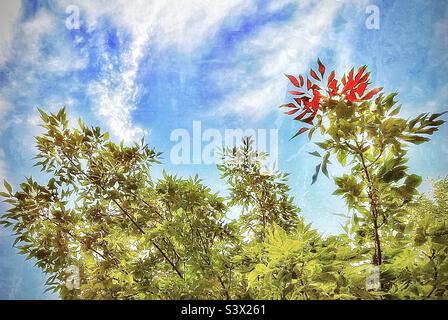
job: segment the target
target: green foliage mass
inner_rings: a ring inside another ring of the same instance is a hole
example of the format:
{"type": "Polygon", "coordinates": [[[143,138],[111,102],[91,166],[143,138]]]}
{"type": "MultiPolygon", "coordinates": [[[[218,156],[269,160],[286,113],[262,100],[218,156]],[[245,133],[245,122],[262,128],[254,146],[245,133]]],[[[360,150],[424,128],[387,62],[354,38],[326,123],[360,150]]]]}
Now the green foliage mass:
{"type": "Polygon", "coordinates": [[[411,120],[396,118],[394,94],[358,104],[355,108],[342,101],[327,101],[323,115],[329,124],[320,130],[329,138],[318,145],[325,152],[317,171],[328,175],[328,166],[332,155],[351,172],[335,178],[336,194],[342,196],[353,214],[343,234],[324,236],[305,222],[289,193],[286,174],[264,168],[265,154],[253,150],[251,138],[244,139],[241,146],[224,150],[218,168],[231,193],[225,198],[214,192],[197,177],[187,179],[165,173],[156,181],[151,176],[151,167],[159,162],[160,155],[143,142],[128,146],[111,142],[107,134],[80,121],[77,128],[69,127],[64,108],[54,115],[40,111],[45,133],[35,138],[37,146],[36,166],[47,173],[48,181],[41,183],[29,178],[14,190],[7,182],[1,195],[10,208],[1,217],[1,224],[14,230],[16,248],[48,275],[47,285],[64,299],[442,299],[448,298],[448,177],[435,182],[432,196],[422,195],[416,190],[422,179],[408,172],[405,155],[407,143],[422,144],[443,122],[435,115],[425,114],[411,120]],[[372,267],[379,271],[379,285],[373,289],[365,283],[372,274],[372,267]],[[66,284],[74,267],[79,271],[79,286],[71,287],[66,284]],[[227,218],[232,209],[242,212],[236,220],[227,218]]]}
{"type": "Polygon", "coordinates": [[[335,155],[338,162],[350,170],[349,174],[334,178],[337,188],[334,194],[341,196],[345,199],[349,209],[355,209],[350,231],[354,236],[355,242],[360,246],[370,246],[373,252],[372,263],[380,266],[383,260],[382,235],[392,232],[402,232],[404,227],[405,205],[413,200],[418,193],[417,188],[421,182],[421,177],[409,173],[406,156],[408,144],[420,144],[429,140],[427,136],[433,134],[444,121],[437,119],[444,113],[434,114],[422,114],[413,119],[407,120],[396,117],[401,107],[396,105],[395,93],[385,96],[381,94],[375,99],[361,102],[354,105],[342,99],[328,99],[322,105],[322,114],[318,117],[327,119],[327,126],[322,119],[319,123],[320,131],[328,137],[325,141],[316,144],[323,150],[322,163],[318,165],[313,179],[315,182],[320,169],[328,176],[328,166],[331,156],[335,155]]]}

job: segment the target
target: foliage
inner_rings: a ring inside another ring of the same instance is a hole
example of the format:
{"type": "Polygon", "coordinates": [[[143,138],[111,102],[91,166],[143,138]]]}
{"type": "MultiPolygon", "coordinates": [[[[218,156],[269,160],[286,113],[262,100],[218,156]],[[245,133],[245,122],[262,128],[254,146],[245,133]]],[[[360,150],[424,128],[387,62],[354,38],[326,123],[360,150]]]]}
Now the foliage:
{"type": "Polygon", "coordinates": [[[12,206],[2,218],[2,223],[6,226],[13,225],[19,252],[37,260],[37,265],[50,275],[47,282],[51,289],[58,290],[63,298],[148,298],[225,297],[223,288],[224,276],[218,272],[220,264],[225,263],[221,256],[227,249],[227,243],[234,238],[232,229],[224,223],[225,206],[222,198],[213,193],[196,178],[187,180],[165,174],[158,182],[153,182],[150,175],[150,166],[158,161],[159,155],[143,143],[127,147],[109,142],[107,133],[101,133],[99,128],[88,128],[79,120],[79,128],[73,130],[68,127],[65,110],[49,115],[40,110],[46,133],[36,138],[39,151],[36,165],[51,174],[51,178],[46,184],[40,184],[30,178],[20,185],[20,190],[14,193],[8,186],[8,193],[3,195],[12,206]],[[79,268],[82,281],[78,291],[68,291],[65,285],[67,276],[66,271],[73,265],[79,268]]]}
{"type": "Polygon", "coordinates": [[[293,203],[293,198],[288,195],[289,187],[286,182],[288,175],[280,172],[272,172],[267,168],[263,168],[263,162],[267,154],[253,150],[253,143],[252,138],[248,137],[243,139],[241,148],[228,148],[223,151],[222,164],[217,166],[221,173],[221,178],[225,179],[231,190],[228,206],[233,206],[238,205],[242,206],[243,210],[240,220],[244,227],[244,231],[249,231],[259,238],[263,240],[268,229],[276,223],[286,230],[294,229],[297,219],[297,214],[301,211],[293,203]]]}
{"type": "MultiPolygon", "coordinates": [[[[343,197],[346,201],[349,209],[354,209],[351,233],[355,233],[355,239],[358,245],[371,246],[373,253],[372,262],[377,265],[382,264],[383,256],[381,245],[381,229],[394,230],[400,233],[402,227],[401,218],[404,213],[404,205],[412,200],[418,193],[417,188],[421,182],[421,177],[408,173],[406,153],[409,144],[420,144],[430,139],[426,136],[433,134],[445,121],[437,119],[444,113],[433,114],[425,113],[413,119],[407,120],[397,117],[401,107],[396,105],[396,93],[385,95],[381,93],[373,99],[382,89],[376,88],[364,94],[370,82],[370,73],[366,73],[366,66],[360,67],[356,73],[353,69],[339,81],[332,70],[324,87],[325,66],[318,60],[320,78],[312,68],[310,74],[313,82],[307,77],[307,87],[300,92],[293,91],[295,103],[287,105],[294,112],[286,112],[290,114],[303,110],[295,119],[305,122],[313,126],[309,134],[310,140],[314,131],[318,128],[326,140],[317,144],[324,153],[323,155],[316,151],[312,154],[323,159],[317,167],[313,179],[314,184],[320,171],[328,176],[328,167],[331,155],[335,156],[341,165],[350,169],[350,173],[334,178],[337,188],[335,194],[343,197]],[[312,113],[306,120],[302,120],[304,114],[312,113]]],[[[300,83],[292,76],[288,76],[294,86],[303,85],[303,77],[299,76],[300,83]]]]}
{"type": "Polygon", "coordinates": [[[444,123],[439,114],[423,114],[409,120],[399,118],[394,94],[383,95],[380,88],[368,90],[369,74],[363,66],[355,73],[353,69],[339,81],[333,70],[322,85],[327,68],[318,60],[318,71],[311,70],[309,78],[287,76],[296,89],[292,91],[294,103],[287,104],[287,114],[309,126],[298,131],[293,138],[308,130],[310,139],[317,129],[325,140],[317,144],[321,150],[310,153],[321,159],[313,179],[321,172],[328,176],[328,166],[334,157],[350,173],[335,177],[336,194],[344,198],[353,213],[342,234],[324,236],[305,222],[290,193],[287,174],[267,169],[265,165],[266,154],[254,150],[251,137],[245,138],[240,146],[224,149],[218,169],[229,188],[229,195],[225,197],[215,193],[196,176],[188,179],[163,172],[161,179],[153,179],[150,168],[160,162],[160,155],[143,141],[129,146],[111,142],[108,135],[96,127],[88,127],[79,119],[77,128],[69,127],[65,109],[50,115],[39,109],[45,132],[36,138],[37,149],[36,164],[44,172],[45,183],[29,177],[15,189],[4,181],[5,192],[0,193],[10,208],[0,217],[0,223],[14,232],[16,248],[48,275],[47,285],[64,299],[442,299],[448,298],[448,232],[447,225],[448,177],[435,182],[433,195],[421,195],[417,190],[422,178],[409,172],[406,156],[409,144],[421,144],[444,123]],[[367,287],[366,282],[372,274],[372,268],[379,271],[381,287],[367,287]],[[80,271],[79,287],[72,288],[66,284],[73,268],[80,271]],[[238,218],[230,219],[228,214],[240,211],[238,218]]]}
{"type": "Polygon", "coordinates": [[[448,299],[448,293],[448,177],[433,183],[433,195],[422,195],[416,202],[408,204],[403,219],[403,233],[391,233],[386,239],[386,250],[389,254],[390,258],[384,269],[384,276],[385,286],[390,287],[389,293],[391,298],[412,299],[420,298],[431,299],[448,299]]]}

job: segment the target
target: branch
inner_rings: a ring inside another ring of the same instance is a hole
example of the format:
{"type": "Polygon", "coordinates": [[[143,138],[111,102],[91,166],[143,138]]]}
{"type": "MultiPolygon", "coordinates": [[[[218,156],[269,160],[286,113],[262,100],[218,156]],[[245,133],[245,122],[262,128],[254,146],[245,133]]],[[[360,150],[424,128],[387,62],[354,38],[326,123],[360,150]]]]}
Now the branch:
{"type": "MultiPolygon", "coordinates": [[[[162,255],[165,259],[173,268],[178,275],[183,279],[185,278],[183,276],[176,266],[160,247],[152,240],[150,240],[150,241],[162,255]]],[[[132,223],[142,234],[146,234],[145,232],[130,215],[118,202],[115,198],[111,200],[118,206],[121,211],[132,223]]],[[[77,169],[78,169],[78,167],[73,161],[65,152],[65,151],[61,149],[62,152],[69,162],[77,169]]],[[[92,181],[89,175],[82,171],[78,170],[79,173],[87,178],[88,181],[92,181]]],[[[103,187],[100,183],[96,184],[104,191],[107,191],[104,186],[103,187]]]]}

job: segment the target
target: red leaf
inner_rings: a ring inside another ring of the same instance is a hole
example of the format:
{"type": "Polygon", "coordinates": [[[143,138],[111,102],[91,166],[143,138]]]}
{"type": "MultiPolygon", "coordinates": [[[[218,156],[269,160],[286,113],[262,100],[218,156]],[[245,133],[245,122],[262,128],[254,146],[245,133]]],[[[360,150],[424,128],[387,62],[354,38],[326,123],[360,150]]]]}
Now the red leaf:
{"type": "Polygon", "coordinates": [[[367,87],[368,83],[367,82],[363,82],[365,83],[362,83],[357,87],[356,92],[358,95],[359,96],[361,97],[364,93],[367,87]]]}
{"type": "Polygon", "coordinates": [[[290,91],[290,94],[295,95],[303,95],[304,93],[305,92],[295,91],[290,91]]]}
{"type": "Polygon", "coordinates": [[[312,125],[314,120],[314,117],[310,117],[304,120],[302,120],[302,122],[312,125]]]}
{"type": "Polygon", "coordinates": [[[334,79],[329,83],[328,87],[334,90],[338,89],[337,88],[337,81],[338,80],[334,79]]]}
{"type": "Polygon", "coordinates": [[[318,61],[318,66],[319,72],[323,78],[325,71],[325,67],[320,60],[319,58],[318,61]]]}
{"type": "Polygon", "coordinates": [[[308,113],[310,112],[307,110],[304,111],[293,119],[298,121],[300,120],[308,113]]]}
{"type": "Polygon", "coordinates": [[[301,88],[304,84],[304,79],[302,75],[299,75],[300,84],[301,88]]]}
{"type": "Polygon", "coordinates": [[[299,111],[298,107],[297,109],[293,109],[284,113],[287,115],[292,115],[296,113],[298,111],[299,111]]]}
{"type": "Polygon", "coordinates": [[[304,101],[304,110],[305,110],[309,112],[311,112],[311,108],[312,106],[310,102],[308,101],[304,101]]]}
{"type": "Polygon", "coordinates": [[[303,103],[303,101],[304,97],[300,98],[294,98],[294,99],[296,102],[297,103],[300,105],[304,104],[303,103]]]}
{"type": "Polygon", "coordinates": [[[292,136],[290,140],[294,139],[294,138],[303,133],[307,131],[308,130],[310,129],[308,128],[301,128],[293,137],[292,136]]]}
{"type": "Polygon", "coordinates": [[[315,79],[319,81],[320,81],[320,79],[313,69],[310,69],[310,75],[315,79]]]}
{"type": "Polygon", "coordinates": [[[345,94],[349,91],[353,89],[356,85],[356,82],[354,78],[353,77],[354,72],[353,74],[354,69],[352,68],[348,76],[347,81],[348,82],[344,83],[344,87],[342,91],[343,94],[345,94]]]}
{"type": "Polygon", "coordinates": [[[358,100],[357,99],[353,90],[352,89],[348,95],[346,95],[346,99],[350,102],[354,102],[358,100]]]}
{"type": "Polygon", "coordinates": [[[294,77],[295,76],[285,74],[285,75],[291,82],[294,86],[299,87],[300,87],[298,80],[294,77]]]}
{"type": "Polygon", "coordinates": [[[338,89],[337,80],[335,79],[334,78],[328,86],[330,97],[332,97],[338,94],[338,89]]]}
{"type": "Polygon", "coordinates": [[[332,90],[330,90],[328,91],[329,95],[330,98],[336,96],[337,95],[336,91],[332,90]]]}
{"type": "Polygon", "coordinates": [[[352,80],[353,82],[354,68],[352,68],[349,73],[348,76],[349,81],[352,80]]]}
{"type": "Polygon", "coordinates": [[[287,107],[288,108],[297,108],[297,106],[292,103],[288,103],[290,104],[285,104],[280,106],[279,108],[287,107]]]}
{"type": "Polygon", "coordinates": [[[367,100],[371,98],[383,89],[382,87],[378,87],[380,88],[376,88],[372,90],[363,97],[360,99],[364,100],[367,100]]]}
{"type": "Polygon", "coordinates": [[[313,92],[314,97],[310,103],[311,106],[314,111],[314,113],[316,113],[319,107],[319,104],[321,99],[321,95],[319,91],[315,90],[313,92]]]}
{"type": "Polygon", "coordinates": [[[358,82],[361,78],[363,74],[366,69],[366,66],[363,66],[359,68],[358,71],[358,72],[355,78],[355,81],[358,82]]]}
{"type": "Polygon", "coordinates": [[[332,71],[329,76],[328,78],[327,85],[331,85],[329,84],[334,80],[335,76],[335,71],[332,71]]]}
{"type": "Polygon", "coordinates": [[[313,112],[307,119],[301,120],[301,121],[308,124],[313,125],[313,122],[316,116],[317,112],[317,111],[313,112]]]}
{"type": "Polygon", "coordinates": [[[365,82],[368,80],[370,73],[365,74],[362,78],[361,78],[359,82],[362,82],[360,83],[365,82]]]}
{"type": "Polygon", "coordinates": [[[308,78],[307,80],[307,90],[310,90],[312,85],[310,80],[308,78]]]}
{"type": "Polygon", "coordinates": [[[309,137],[310,141],[316,129],[316,127],[313,127],[308,134],[308,139],[309,137]]]}

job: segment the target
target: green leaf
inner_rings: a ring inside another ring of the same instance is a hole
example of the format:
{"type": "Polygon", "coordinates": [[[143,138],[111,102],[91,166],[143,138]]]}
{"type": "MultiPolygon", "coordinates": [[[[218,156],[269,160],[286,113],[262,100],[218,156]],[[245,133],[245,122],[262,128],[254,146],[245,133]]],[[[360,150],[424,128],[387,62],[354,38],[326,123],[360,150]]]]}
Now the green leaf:
{"type": "Polygon", "coordinates": [[[56,117],[59,121],[63,121],[65,114],[66,111],[65,106],[59,110],[56,116],[56,117]]]}
{"type": "Polygon", "coordinates": [[[353,215],[353,221],[357,226],[359,223],[359,218],[356,213],[353,215]]]}
{"type": "Polygon", "coordinates": [[[309,154],[317,157],[321,157],[322,156],[318,153],[320,152],[315,151],[313,152],[308,152],[309,154]]]}
{"type": "Polygon", "coordinates": [[[38,108],[38,112],[40,113],[41,117],[44,122],[48,122],[49,118],[49,117],[42,109],[38,108]]]}
{"type": "Polygon", "coordinates": [[[400,106],[396,108],[392,111],[391,112],[389,115],[389,116],[393,116],[397,115],[400,111],[401,110],[401,106],[400,106]]]}
{"type": "Polygon", "coordinates": [[[411,120],[408,124],[409,128],[412,130],[418,121],[425,117],[426,117],[427,114],[425,113],[423,113],[421,114],[415,118],[411,120]]]}
{"type": "Polygon", "coordinates": [[[383,177],[383,181],[387,183],[399,181],[401,179],[406,175],[405,170],[408,168],[405,166],[398,166],[394,168],[386,173],[383,177]]]}
{"type": "Polygon", "coordinates": [[[422,181],[422,177],[418,175],[414,174],[410,175],[405,179],[405,184],[410,187],[415,188],[416,188],[420,185],[422,181]]]}
{"type": "Polygon", "coordinates": [[[85,126],[81,118],[79,116],[77,119],[78,124],[80,128],[81,129],[83,130],[85,126]]]}
{"type": "Polygon", "coordinates": [[[344,150],[340,150],[337,154],[337,159],[339,163],[343,166],[347,165],[346,164],[347,156],[347,154],[344,150]]]}
{"type": "Polygon", "coordinates": [[[322,173],[326,175],[328,177],[329,177],[328,172],[327,166],[329,162],[329,160],[330,152],[328,152],[324,155],[322,163],[322,173]]]}
{"type": "Polygon", "coordinates": [[[423,137],[416,135],[411,135],[409,136],[403,136],[403,140],[404,140],[411,143],[416,144],[421,144],[430,140],[429,138],[423,137]]]}
{"type": "Polygon", "coordinates": [[[318,164],[316,167],[315,173],[313,174],[312,179],[312,184],[314,184],[317,180],[321,165],[322,164],[318,164]]]}
{"type": "Polygon", "coordinates": [[[431,121],[432,121],[448,112],[448,111],[444,111],[446,112],[436,113],[432,114],[429,119],[431,121]]]}
{"type": "Polygon", "coordinates": [[[10,194],[12,194],[12,188],[10,184],[5,180],[4,181],[4,185],[6,189],[9,193],[10,194]]]}
{"type": "Polygon", "coordinates": [[[320,142],[314,143],[322,149],[326,150],[329,146],[328,142],[327,141],[325,142],[320,142]]]}

